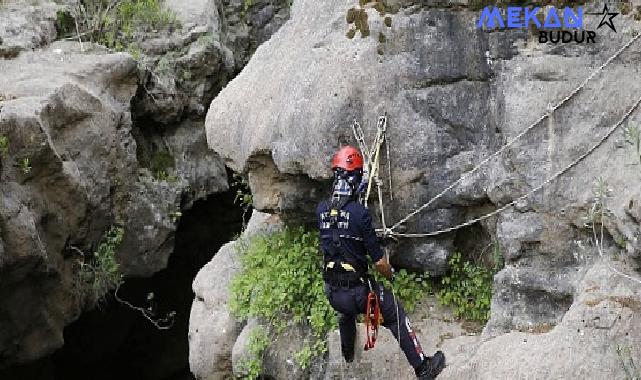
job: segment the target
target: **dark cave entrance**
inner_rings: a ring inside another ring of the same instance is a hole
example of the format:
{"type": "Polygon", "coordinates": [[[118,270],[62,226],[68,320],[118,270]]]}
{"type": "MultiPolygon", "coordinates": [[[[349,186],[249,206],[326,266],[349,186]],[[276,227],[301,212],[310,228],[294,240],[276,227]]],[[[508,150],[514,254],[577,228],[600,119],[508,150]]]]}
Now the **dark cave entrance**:
{"type": "Polygon", "coordinates": [[[154,309],[158,317],[175,310],[174,324],[170,330],[159,330],[140,313],[116,301],[112,296],[99,308],[86,312],[77,320],[64,329],[65,346],[50,356],[29,364],[0,371],[0,378],[23,380],[111,380],[118,379],[155,380],[182,380],[193,379],[188,365],[188,326],[193,295],[191,284],[197,273],[214,255],[219,248],[241,232],[243,224],[243,209],[235,204],[236,188],[232,187],[229,191],[211,195],[205,199],[194,202],[189,210],[184,211],[175,235],[175,247],[167,267],[150,278],[127,278],[117,295],[137,306],[147,306],[149,292],[154,294],[154,309]]]}
{"type": "Polygon", "coordinates": [[[193,295],[191,284],[197,273],[214,255],[221,246],[232,239],[241,231],[243,223],[243,210],[234,204],[236,193],[235,188],[226,192],[212,195],[205,199],[194,202],[193,206],[183,214],[176,232],[175,248],[169,260],[168,267],[149,278],[131,278],[126,280],[118,294],[122,298],[136,305],[146,306],[149,293],[154,294],[154,308],[158,316],[163,316],[172,311],[176,313],[173,327],[168,330],[159,330],[138,312],[113,300],[103,307],[86,313],[78,320],[64,329],[65,346],[52,356],[55,379],[70,380],[91,378],[96,380],[131,379],[144,379],[173,380],[192,379],[188,363],[188,324],[193,295]]]}

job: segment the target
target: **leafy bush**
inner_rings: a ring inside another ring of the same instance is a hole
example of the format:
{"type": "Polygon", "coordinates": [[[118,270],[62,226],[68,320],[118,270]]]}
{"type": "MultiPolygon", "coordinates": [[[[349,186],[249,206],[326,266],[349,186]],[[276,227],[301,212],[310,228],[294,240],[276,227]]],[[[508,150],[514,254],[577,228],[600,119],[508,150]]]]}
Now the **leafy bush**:
{"type": "Polygon", "coordinates": [[[336,314],[329,304],[323,291],[322,268],[322,256],[318,250],[318,234],[304,231],[304,229],[287,229],[273,234],[256,236],[247,241],[239,240],[239,244],[243,269],[242,273],[234,278],[231,285],[231,294],[230,307],[233,313],[241,318],[257,317],[266,321],[273,327],[275,335],[282,332],[290,320],[299,323],[308,323],[316,339],[312,346],[307,345],[295,357],[298,365],[305,370],[313,356],[320,355],[326,351],[325,338],[328,332],[337,326],[336,314]]]}
{"type": "Polygon", "coordinates": [[[95,304],[102,300],[107,292],[116,288],[122,284],[122,276],[116,258],[116,252],[123,239],[124,231],[122,227],[111,227],[91,257],[82,259],[79,276],[82,282],[82,287],[83,293],[91,304],[95,304]]]}
{"type": "Polygon", "coordinates": [[[256,327],[250,333],[248,339],[248,351],[249,357],[240,364],[241,370],[244,374],[244,378],[248,380],[254,380],[261,374],[263,362],[263,356],[265,349],[269,346],[270,340],[268,333],[262,327],[256,327]]]}
{"type": "Polygon", "coordinates": [[[301,229],[283,229],[285,230],[267,236],[259,235],[248,241],[239,241],[243,271],[232,280],[230,308],[239,318],[257,317],[267,321],[278,330],[285,328],[290,317],[294,322],[308,322],[316,337],[323,338],[327,332],[336,327],[335,314],[323,293],[322,267],[322,257],[318,251],[318,235],[301,229]]]}
{"type": "Polygon", "coordinates": [[[80,31],[83,35],[88,36],[90,41],[100,43],[117,50],[125,50],[134,39],[137,32],[162,29],[178,24],[173,12],[164,8],[162,0],[80,0],[73,14],[78,22],[80,31]]]}
{"type": "Polygon", "coordinates": [[[60,37],[68,37],[72,35],[76,32],[75,25],[75,19],[68,10],[60,9],[56,13],[56,20],[55,24],[57,32],[60,37]]]}
{"type": "MultiPolygon", "coordinates": [[[[409,272],[404,269],[401,269],[395,273],[395,279],[391,286],[394,292],[394,295],[398,298],[405,309],[409,313],[413,312],[419,301],[420,301],[433,291],[429,280],[429,276],[426,274],[415,273],[409,272]]],[[[382,275],[375,271],[370,272],[379,284],[385,284],[385,286],[390,286],[386,279],[382,275]]]]}
{"type": "MultiPolygon", "coordinates": [[[[255,236],[246,241],[239,240],[238,244],[243,270],[232,281],[230,289],[230,308],[237,317],[244,319],[251,317],[260,318],[275,327],[274,333],[282,332],[290,320],[300,323],[306,323],[311,327],[316,340],[305,345],[293,358],[302,369],[308,368],[312,358],[326,352],[325,340],[326,334],[337,327],[336,313],[329,304],[323,291],[322,268],[322,255],[319,251],[318,233],[298,229],[287,229],[273,234],[255,236]]],[[[396,280],[392,286],[396,295],[408,311],[412,311],[418,302],[430,292],[431,288],[427,275],[412,273],[402,269],[396,273],[396,280]]],[[[386,281],[378,274],[373,274],[378,281],[386,281]]]]}
{"type": "Polygon", "coordinates": [[[441,280],[442,287],[437,294],[437,299],[441,304],[453,306],[455,316],[475,321],[485,322],[489,319],[492,291],[493,276],[492,271],[481,266],[478,266],[466,261],[462,261],[460,253],[455,253],[449,260],[451,270],[450,274],[441,280]]]}

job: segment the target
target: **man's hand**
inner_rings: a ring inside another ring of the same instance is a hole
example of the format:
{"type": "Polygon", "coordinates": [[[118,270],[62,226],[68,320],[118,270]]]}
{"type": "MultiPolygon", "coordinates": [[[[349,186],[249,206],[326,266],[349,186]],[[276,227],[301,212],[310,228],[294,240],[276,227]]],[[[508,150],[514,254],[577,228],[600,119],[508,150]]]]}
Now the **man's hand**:
{"type": "Polygon", "coordinates": [[[383,256],[379,261],[375,263],[375,269],[380,273],[387,279],[390,281],[393,281],[394,272],[393,269],[389,263],[387,256],[383,256]]]}

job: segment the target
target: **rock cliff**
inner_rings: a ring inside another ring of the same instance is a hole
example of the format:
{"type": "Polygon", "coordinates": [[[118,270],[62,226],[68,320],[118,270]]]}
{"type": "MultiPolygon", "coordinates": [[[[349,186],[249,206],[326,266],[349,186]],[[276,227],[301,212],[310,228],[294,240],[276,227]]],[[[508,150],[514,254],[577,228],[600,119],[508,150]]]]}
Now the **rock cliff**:
{"type": "MultiPolygon", "coordinates": [[[[475,28],[479,13],[462,4],[445,7],[435,2],[390,1],[387,12],[366,5],[367,34],[349,32],[348,9],[359,5],[335,1],[319,2],[302,0],[294,2],[291,19],[268,41],[259,47],[247,66],[212,102],[206,122],[208,144],[235,170],[247,172],[257,208],[279,212],[286,219],[311,221],[312,205],[328,191],[329,157],[343,143],[352,142],[350,124],[357,119],[364,126],[366,137],[374,138],[376,117],[388,112],[394,200],[385,205],[387,218],[396,221],[427,201],[550,110],[639,31],[640,25],[630,14],[617,17],[617,34],[602,27],[595,44],[540,44],[532,31],[486,31],[475,28]]],[[[560,178],[504,212],[471,227],[433,238],[405,239],[393,249],[393,264],[440,275],[447,271],[447,257],[457,249],[478,256],[489,242],[497,242],[506,265],[495,277],[492,314],[473,361],[458,363],[448,371],[450,378],[492,378],[497,374],[528,376],[590,377],[623,376],[616,351],[620,340],[637,355],[639,333],[633,325],[634,307],[623,306],[614,299],[629,297],[638,302],[640,284],[609,270],[611,264],[635,278],[639,278],[640,230],[638,215],[641,173],[638,152],[626,139],[639,123],[641,113],[637,110],[611,137],[560,178]],[[589,355],[608,362],[597,373],[555,354],[576,349],[586,361],[589,355]],[[511,359],[504,372],[490,356],[500,346],[511,359]],[[603,226],[603,258],[599,255],[593,232],[603,226]],[[589,289],[598,278],[599,307],[593,308],[589,289]],[[601,332],[597,320],[612,320],[607,332],[601,332]],[[548,334],[531,336],[543,326],[553,330],[548,334]],[[518,329],[525,333],[502,335],[518,329]]],[[[501,207],[534,189],[589,149],[617,122],[641,94],[641,84],[629,79],[639,76],[641,45],[638,40],[600,72],[583,89],[531,131],[404,226],[408,232],[428,232],[452,226],[501,207]]],[[[596,29],[598,16],[585,16],[586,26],[596,29]]],[[[598,11],[598,5],[588,4],[586,12],[598,11]]]]}
{"type": "Polygon", "coordinates": [[[116,253],[121,271],[129,277],[148,277],[167,267],[180,217],[195,201],[230,188],[223,160],[206,146],[203,119],[209,103],[223,85],[241,69],[258,45],[283,23],[290,11],[285,2],[257,1],[251,7],[241,1],[167,1],[165,5],[176,17],[176,26],[166,30],[149,30],[137,35],[128,53],[118,53],[88,42],[78,43],[75,34],[65,39],[60,25],[76,2],[8,1],[0,5],[0,182],[0,353],[0,369],[18,363],[32,362],[63,346],[63,328],[87,308],[76,293],[80,258],[90,255],[112,225],[124,226],[124,237],[116,253]],[[235,13],[244,8],[242,17],[235,13]]]}

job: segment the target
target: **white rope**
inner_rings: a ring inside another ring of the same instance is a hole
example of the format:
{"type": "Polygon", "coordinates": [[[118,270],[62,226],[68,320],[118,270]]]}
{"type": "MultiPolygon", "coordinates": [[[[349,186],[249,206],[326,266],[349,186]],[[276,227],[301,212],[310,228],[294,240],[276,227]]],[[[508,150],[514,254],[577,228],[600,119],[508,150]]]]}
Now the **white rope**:
{"type": "Polygon", "coordinates": [[[519,202],[529,197],[560,176],[576,165],[600,146],[616,129],[620,127],[623,122],[631,115],[641,102],[641,96],[628,111],[623,116],[604,136],[587,151],[581,155],[565,167],[557,172],[542,183],[527,193],[494,211],[479,217],[458,225],[441,230],[428,233],[396,233],[388,229],[387,231],[390,235],[402,237],[426,237],[433,236],[457,230],[461,228],[465,227],[484,220],[496,215],[519,202]]]}
{"type": "MultiPolygon", "coordinates": [[[[408,215],[396,223],[384,232],[388,234],[392,232],[408,220],[428,207],[450,190],[474,173],[493,158],[499,155],[523,136],[543,121],[585,87],[585,85],[641,36],[640,32],[624,45],[613,55],[587,77],[577,88],[564,98],[557,104],[549,109],[547,113],[543,115],[533,123],[509,141],[493,154],[487,157],[471,170],[465,173],[456,181],[447,187],[426,203],[408,214],[408,215]]],[[[414,235],[423,236],[433,236],[434,234],[394,234],[398,236],[410,236],[414,235]]],[[[457,229],[473,223],[469,223],[453,229],[457,229]]]]}

